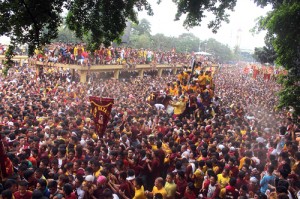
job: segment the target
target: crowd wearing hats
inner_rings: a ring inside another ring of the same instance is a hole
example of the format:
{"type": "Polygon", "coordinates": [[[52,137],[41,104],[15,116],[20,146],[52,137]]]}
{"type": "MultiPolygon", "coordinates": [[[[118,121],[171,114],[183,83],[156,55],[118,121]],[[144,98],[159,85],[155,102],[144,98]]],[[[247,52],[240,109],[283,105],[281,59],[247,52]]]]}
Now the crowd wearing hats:
{"type": "Polygon", "coordinates": [[[237,66],[220,68],[210,72],[203,69],[191,76],[192,70],[185,70],[174,76],[131,78],[124,80],[109,79],[105,80],[97,79],[85,84],[66,80],[59,71],[52,71],[37,78],[34,68],[24,66],[11,69],[8,76],[1,79],[0,112],[1,131],[3,147],[1,181],[1,198],[28,199],[32,198],[73,199],[133,198],[137,199],[154,198],[172,199],[217,198],[285,198],[294,199],[299,198],[300,182],[299,124],[297,119],[287,110],[276,110],[277,100],[275,93],[281,88],[274,80],[266,81],[259,77],[254,79],[244,74],[242,69],[237,66]],[[115,98],[115,102],[111,112],[111,117],[104,135],[100,137],[97,135],[88,99],[90,95],[115,98]],[[160,93],[163,97],[172,96],[170,103],[160,106],[153,105],[146,99],[154,92],[160,93]]]}

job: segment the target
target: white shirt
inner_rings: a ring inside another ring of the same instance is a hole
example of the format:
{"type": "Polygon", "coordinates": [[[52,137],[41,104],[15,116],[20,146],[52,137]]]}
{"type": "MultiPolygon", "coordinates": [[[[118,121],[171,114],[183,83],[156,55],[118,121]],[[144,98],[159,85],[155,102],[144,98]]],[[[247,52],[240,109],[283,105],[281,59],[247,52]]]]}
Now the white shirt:
{"type": "Polygon", "coordinates": [[[83,199],[85,192],[86,191],[82,190],[82,186],[81,186],[77,188],[76,187],[77,196],[78,194],[78,199],[83,199]]]}
{"type": "Polygon", "coordinates": [[[165,109],[165,106],[162,104],[156,104],[153,106],[155,106],[157,110],[161,110],[165,109]]]}
{"type": "Polygon", "coordinates": [[[212,186],[210,183],[208,187],[207,197],[210,197],[208,198],[212,197],[212,196],[216,189],[216,185],[212,186]]]}

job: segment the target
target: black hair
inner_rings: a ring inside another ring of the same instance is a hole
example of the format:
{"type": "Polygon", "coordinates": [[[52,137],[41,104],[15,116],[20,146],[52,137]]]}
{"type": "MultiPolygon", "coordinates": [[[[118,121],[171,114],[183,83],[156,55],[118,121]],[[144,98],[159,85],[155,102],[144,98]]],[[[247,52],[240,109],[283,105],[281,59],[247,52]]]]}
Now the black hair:
{"type": "Polygon", "coordinates": [[[13,179],[9,179],[5,181],[7,182],[4,183],[4,189],[10,189],[13,185],[17,184],[17,181],[13,179]]]}
{"type": "Polygon", "coordinates": [[[54,180],[50,181],[48,184],[48,188],[57,188],[57,182],[54,180]]]}
{"type": "Polygon", "coordinates": [[[32,198],[30,199],[39,199],[43,198],[43,194],[42,191],[36,189],[36,191],[35,189],[32,193],[32,198]]]}
{"type": "Polygon", "coordinates": [[[119,174],[119,175],[121,179],[125,180],[127,177],[127,173],[124,171],[119,174]]]}
{"type": "Polygon", "coordinates": [[[1,194],[3,199],[12,199],[12,191],[8,189],[4,190],[1,194]]]}
{"type": "Polygon", "coordinates": [[[46,187],[47,185],[47,181],[44,179],[38,179],[37,184],[38,182],[41,186],[42,187],[46,187]]]}
{"type": "Polygon", "coordinates": [[[84,181],[84,177],[81,175],[76,175],[77,180],[81,183],[84,181]]]}
{"type": "Polygon", "coordinates": [[[143,181],[141,177],[137,177],[135,180],[136,184],[140,186],[143,186],[143,181]]]}
{"type": "Polygon", "coordinates": [[[67,183],[63,186],[63,190],[68,197],[71,193],[72,193],[73,189],[71,184],[67,183]]]}
{"type": "Polygon", "coordinates": [[[230,177],[229,183],[231,186],[235,186],[236,182],[237,182],[236,179],[237,178],[232,177],[231,179],[230,177]]]}
{"type": "Polygon", "coordinates": [[[27,169],[24,173],[24,178],[28,181],[29,178],[34,175],[34,171],[33,170],[27,169]]]}
{"type": "Polygon", "coordinates": [[[23,180],[24,181],[21,181],[17,184],[20,186],[27,187],[28,186],[28,182],[27,182],[23,180]]]}
{"type": "Polygon", "coordinates": [[[163,195],[161,193],[157,193],[154,195],[154,199],[163,199],[163,195]]]}

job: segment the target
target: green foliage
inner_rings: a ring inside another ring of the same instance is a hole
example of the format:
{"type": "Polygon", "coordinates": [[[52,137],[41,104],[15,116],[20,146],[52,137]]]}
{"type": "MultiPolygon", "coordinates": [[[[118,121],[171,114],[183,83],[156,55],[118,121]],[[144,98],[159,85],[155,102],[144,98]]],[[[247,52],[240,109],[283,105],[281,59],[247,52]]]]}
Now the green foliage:
{"type": "Polygon", "coordinates": [[[233,11],[234,8],[236,4],[236,0],[173,0],[174,4],[175,2],[177,6],[177,12],[175,18],[175,20],[179,20],[181,16],[186,14],[186,18],[184,21],[184,26],[188,28],[198,26],[200,26],[203,18],[207,17],[206,16],[205,12],[209,12],[213,14],[215,17],[215,19],[209,22],[208,27],[211,28],[215,34],[220,27],[222,22],[224,21],[228,23],[228,19],[229,15],[225,12],[229,10],[233,11]]]}
{"type": "Polygon", "coordinates": [[[29,0],[4,0],[0,2],[0,35],[5,35],[11,38],[12,42],[22,44],[28,44],[29,56],[33,54],[35,49],[43,45],[51,42],[51,40],[57,37],[57,30],[61,22],[60,14],[63,10],[64,0],[37,0],[33,1],[29,0]]]}
{"type": "MultiPolygon", "coordinates": [[[[133,28],[130,37],[130,41],[128,46],[134,48],[150,48],[156,50],[166,51],[170,51],[172,48],[176,48],[176,52],[180,53],[193,52],[198,52],[200,47],[204,51],[206,50],[213,54],[218,60],[223,61],[231,61],[233,58],[230,48],[219,42],[214,39],[210,39],[205,41],[200,41],[200,39],[191,33],[184,33],[176,37],[169,37],[162,34],[150,35],[150,31],[143,31],[146,30],[151,30],[151,25],[147,23],[147,28],[141,29],[143,28],[133,28]],[[143,33],[145,34],[138,34],[143,33]]],[[[146,27],[144,25],[141,27],[146,27]]]]}
{"type": "Polygon", "coordinates": [[[171,50],[174,46],[174,45],[176,42],[176,38],[174,37],[168,37],[163,34],[159,33],[157,34],[156,34],[152,36],[153,44],[153,49],[158,50],[167,51],[171,50]]]}
{"type": "Polygon", "coordinates": [[[89,40],[91,49],[92,51],[98,48],[102,43],[109,47],[112,41],[116,41],[121,42],[120,37],[124,30],[126,26],[126,20],[130,19],[134,22],[137,22],[136,12],[134,11],[135,6],[138,10],[147,9],[149,14],[153,14],[151,8],[149,4],[146,0],[127,0],[129,1],[117,0],[112,1],[104,0],[84,0],[72,0],[69,6],[69,12],[66,19],[66,22],[71,30],[75,31],[77,37],[82,39],[85,34],[90,34],[89,40]]]}
{"type": "MultiPolygon", "coordinates": [[[[277,55],[273,46],[274,36],[268,32],[265,38],[265,46],[261,48],[255,48],[254,51],[254,55],[255,59],[261,63],[269,63],[273,65],[276,59],[277,55]]],[[[262,20],[264,19],[262,18],[261,18],[262,20]]]]}
{"type": "Polygon", "coordinates": [[[276,54],[273,48],[271,48],[271,49],[265,46],[260,48],[255,48],[254,55],[254,56],[256,60],[257,61],[263,64],[265,63],[269,63],[269,64],[273,65],[276,58],[276,54]]]}
{"type": "Polygon", "coordinates": [[[110,45],[112,41],[121,42],[120,37],[126,26],[126,20],[131,20],[137,23],[136,10],[140,11],[144,9],[148,11],[148,14],[153,14],[150,4],[145,0],[115,0],[113,1],[105,0],[23,0],[0,0],[0,35],[5,35],[9,37],[13,43],[21,45],[28,44],[28,52],[30,56],[34,54],[34,50],[42,48],[44,45],[49,43],[58,37],[58,29],[62,23],[62,18],[60,15],[65,7],[68,11],[66,22],[71,31],[75,31],[76,37],[82,39],[86,36],[88,43],[88,48],[92,51],[98,48],[101,44],[110,45]]]}
{"type": "Polygon", "coordinates": [[[274,48],[277,55],[276,62],[278,65],[282,65],[284,68],[288,70],[288,74],[280,78],[280,82],[283,86],[283,88],[279,94],[279,108],[286,108],[293,107],[295,115],[300,115],[300,89],[299,91],[300,83],[300,38],[299,34],[300,30],[300,2],[295,0],[285,1],[262,1],[257,1],[263,6],[267,3],[272,3],[274,10],[271,12],[264,18],[259,21],[259,28],[267,30],[269,35],[272,39],[272,44],[274,48]]]}
{"type": "Polygon", "coordinates": [[[174,46],[178,52],[190,52],[194,51],[195,52],[199,50],[200,39],[193,34],[191,33],[184,33],[180,35],[179,35],[175,44],[174,42],[174,46]]]}
{"type": "Polygon", "coordinates": [[[132,34],[137,35],[144,35],[142,34],[150,35],[151,33],[151,24],[147,19],[143,19],[141,20],[140,20],[138,24],[134,23],[132,27],[132,34]]]}
{"type": "Polygon", "coordinates": [[[60,26],[58,29],[58,34],[57,38],[53,40],[53,42],[57,42],[61,41],[69,43],[78,43],[82,41],[81,39],[77,38],[74,32],[70,30],[67,26],[60,26]]]}
{"type": "Polygon", "coordinates": [[[240,55],[240,60],[248,62],[254,62],[255,61],[254,56],[254,55],[248,52],[241,52],[240,55]]]}
{"type": "Polygon", "coordinates": [[[134,48],[151,48],[152,46],[151,42],[151,38],[150,36],[146,34],[141,34],[143,35],[131,35],[130,38],[130,44],[131,44],[130,46],[134,48]]]}
{"type": "Polygon", "coordinates": [[[221,43],[214,39],[211,38],[207,40],[202,42],[200,46],[202,46],[202,50],[205,51],[206,51],[214,55],[218,61],[219,60],[221,62],[232,61],[234,57],[229,47],[221,43]]]}
{"type": "Polygon", "coordinates": [[[14,61],[13,63],[12,59],[14,55],[14,51],[15,47],[14,45],[9,45],[9,46],[5,53],[5,60],[3,64],[4,64],[4,70],[3,68],[2,73],[5,75],[3,76],[7,76],[8,72],[8,70],[14,66],[14,61]]]}
{"type": "Polygon", "coordinates": [[[265,38],[265,46],[261,48],[255,48],[254,56],[256,60],[260,62],[261,63],[269,63],[273,65],[276,59],[277,55],[273,46],[274,36],[269,33],[268,32],[265,38]]]}
{"type": "MultiPolygon", "coordinates": [[[[104,0],[39,0],[32,1],[28,0],[4,0],[0,2],[0,35],[7,35],[15,42],[21,44],[28,44],[29,50],[29,55],[32,55],[35,49],[49,43],[58,36],[58,28],[62,24],[62,19],[60,15],[65,7],[68,11],[66,22],[71,31],[75,31],[77,37],[81,39],[89,33],[91,46],[98,46],[102,43],[109,46],[111,41],[120,41],[120,36],[126,26],[126,21],[130,20],[137,23],[137,18],[136,11],[147,10],[149,15],[153,14],[151,7],[147,0],[116,0],[112,1],[104,0]]],[[[211,1],[203,0],[172,0],[178,7],[176,19],[179,19],[183,14],[187,14],[185,19],[184,26],[188,28],[200,25],[202,20],[205,16],[204,11],[212,12],[215,16],[215,19],[209,23],[209,27],[215,32],[220,26],[222,21],[228,21],[228,15],[225,10],[232,10],[236,4],[236,0],[215,0],[211,1]]],[[[141,21],[141,25],[136,27],[142,27],[142,31],[137,29],[139,35],[150,33],[149,26],[149,22],[145,21],[141,21]]]]}

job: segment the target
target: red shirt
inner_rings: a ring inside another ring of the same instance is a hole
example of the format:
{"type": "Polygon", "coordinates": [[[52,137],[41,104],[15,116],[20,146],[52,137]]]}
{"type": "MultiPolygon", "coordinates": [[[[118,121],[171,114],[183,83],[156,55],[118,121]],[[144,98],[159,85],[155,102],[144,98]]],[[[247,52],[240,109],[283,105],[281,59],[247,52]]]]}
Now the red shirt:
{"type": "Polygon", "coordinates": [[[65,196],[65,199],[77,199],[77,198],[74,192],[72,192],[69,196],[65,196]]]}
{"type": "Polygon", "coordinates": [[[184,197],[187,199],[196,199],[196,196],[194,192],[188,193],[190,192],[185,192],[184,197]]]}
{"type": "Polygon", "coordinates": [[[14,195],[15,199],[30,199],[32,196],[32,192],[30,191],[26,191],[26,193],[22,196],[21,196],[19,191],[15,192],[14,195]]]}
{"type": "Polygon", "coordinates": [[[153,179],[157,179],[155,178],[160,177],[161,172],[160,169],[160,164],[159,159],[156,158],[152,160],[151,164],[152,172],[151,174],[153,179]]]}

